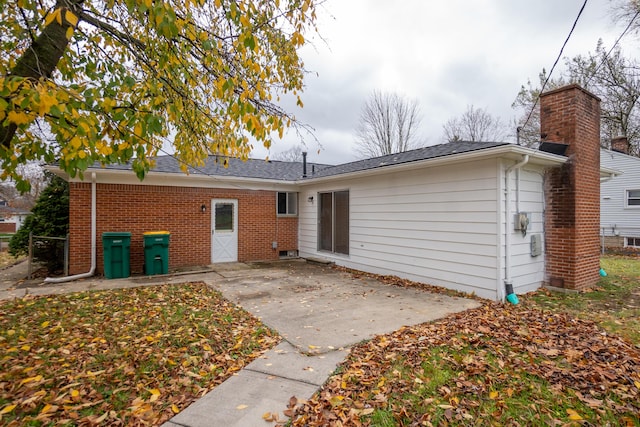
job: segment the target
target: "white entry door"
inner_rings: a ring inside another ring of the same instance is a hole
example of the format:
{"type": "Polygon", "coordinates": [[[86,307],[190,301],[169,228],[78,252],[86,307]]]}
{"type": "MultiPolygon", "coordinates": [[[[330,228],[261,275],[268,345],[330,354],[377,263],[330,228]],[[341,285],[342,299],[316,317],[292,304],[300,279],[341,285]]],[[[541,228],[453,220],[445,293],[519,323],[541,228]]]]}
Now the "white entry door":
{"type": "Polygon", "coordinates": [[[237,200],[231,199],[212,199],[212,253],[211,255],[212,263],[231,262],[236,262],[238,259],[238,227],[237,200]]]}

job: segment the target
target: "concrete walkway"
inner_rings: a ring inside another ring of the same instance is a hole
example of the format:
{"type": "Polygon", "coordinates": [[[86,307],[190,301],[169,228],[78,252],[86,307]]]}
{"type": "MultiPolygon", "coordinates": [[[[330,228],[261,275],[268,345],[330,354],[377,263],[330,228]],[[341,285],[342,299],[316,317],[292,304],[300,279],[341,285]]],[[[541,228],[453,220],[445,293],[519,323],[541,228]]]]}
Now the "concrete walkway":
{"type": "MultiPolygon", "coordinates": [[[[110,280],[92,279],[51,286],[32,284],[26,287],[5,288],[0,285],[0,299],[19,297],[25,294],[52,294],[95,289],[108,289],[190,281],[203,281],[280,333],[284,338],[283,342],[260,357],[170,420],[163,427],[187,427],[226,426],[249,427],[274,425],[261,417],[266,413],[276,414],[280,420],[286,419],[283,413],[290,398],[295,395],[300,401],[311,397],[348,354],[348,347],[375,335],[392,332],[406,325],[413,325],[434,320],[452,313],[476,307],[480,304],[475,301],[386,285],[368,278],[355,279],[349,274],[338,271],[328,266],[308,263],[301,260],[257,265],[235,264],[215,265],[214,270],[178,276],[173,275],[110,280]]],[[[4,282],[0,271],[0,283],[4,282]]]]}

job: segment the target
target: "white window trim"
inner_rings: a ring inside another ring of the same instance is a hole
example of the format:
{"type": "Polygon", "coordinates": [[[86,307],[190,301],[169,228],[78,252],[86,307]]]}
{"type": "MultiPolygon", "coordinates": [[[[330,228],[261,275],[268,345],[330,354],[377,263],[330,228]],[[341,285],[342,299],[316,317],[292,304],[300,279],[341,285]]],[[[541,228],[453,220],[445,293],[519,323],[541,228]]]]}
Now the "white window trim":
{"type": "Polygon", "coordinates": [[[276,194],[276,205],[275,207],[276,211],[276,215],[279,217],[296,217],[298,216],[299,206],[299,193],[294,191],[277,191],[276,194]],[[278,210],[279,193],[280,194],[284,192],[287,196],[287,200],[286,205],[288,211],[289,203],[289,195],[291,194],[295,194],[296,196],[296,203],[295,207],[296,211],[295,213],[279,213],[278,210]]]}
{"type": "Polygon", "coordinates": [[[629,189],[625,189],[624,192],[624,202],[625,208],[630,209],[640,209],[640,205],[629,205],[629,192],[633,191],[637,191],[640,192],[640,188],[633,188],[629,189]]]}
{"type": "Polygon", "coordinates": [[[639,248],[640,248],[640,238],[638,237],[625,237],[624,240],[624,247],[639,248]],[[630,245],[629,242],[630,239],[633,239],[638,241],[638,245],[630,245]]]}

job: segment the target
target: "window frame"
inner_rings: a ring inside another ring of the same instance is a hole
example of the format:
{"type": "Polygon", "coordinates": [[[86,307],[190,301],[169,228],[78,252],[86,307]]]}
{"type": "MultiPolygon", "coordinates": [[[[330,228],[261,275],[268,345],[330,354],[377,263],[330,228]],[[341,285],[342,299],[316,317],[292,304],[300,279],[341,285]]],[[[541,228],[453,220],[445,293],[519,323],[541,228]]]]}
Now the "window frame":
{"type": "Polygon", "coordinates": [[[640,189],[626,189],[625,192],[625,206],[626,208],[635,209],[640,209],[640,189]],[[637,201],[637,204],[629,204],[630,200],[634,200],[637,201]],[[631,192],[637,193],[637,196],[633,197],[631,197],[631,192]]]}
{"type": "Polygon", "coordinates": [[[338,256],[346,257],[350,257],[351,201],[349,189],[317,192],[318,207],[317,248],[318,252],[323,252],[338,256]],[[327,218],[331,230],[324,230],[323,211],[323,196],[330,196],[330,212],[325,212],[325,214],[331,214],[327,218]],[[339,218],[336,213],[337,209],[345,207],[345,205],[339,206],[340,202],[336,196],[338,192],[342,202],[345,201],[344,197],[346,194],[346,211],[342,211],[343,216],[339,218]],[[346,226],[346,233],[338,238],[337,234],[337,229],[346,226]],[[330,242],[331,249],[327,249],[325,240],[330,238],[330,242]]]}
{"type": "Polygon", "coordinates": [[[299,207],[298,204],[299,200],[299,196],[298,192],[276,191],[276,215],[279,217],[294,217],[298,216],[299,207]],[[285,202],[286,212],[281,214],[280,209],[280,195],[285,193],[285,202]],[[290,208],[293,206],[295,208],[295,212],[290,212],[290,208]],[[295,202],[291,200],[292,194],[295,198],[295,202]]]}
{"type": "Polygon", "coordinates": [[[624,242],[624,247],[639,248],[640,248],[640,237],[625,237],[624,242]],[[630,240],[633,240],[633,244],[630,244],[630,240]]]}

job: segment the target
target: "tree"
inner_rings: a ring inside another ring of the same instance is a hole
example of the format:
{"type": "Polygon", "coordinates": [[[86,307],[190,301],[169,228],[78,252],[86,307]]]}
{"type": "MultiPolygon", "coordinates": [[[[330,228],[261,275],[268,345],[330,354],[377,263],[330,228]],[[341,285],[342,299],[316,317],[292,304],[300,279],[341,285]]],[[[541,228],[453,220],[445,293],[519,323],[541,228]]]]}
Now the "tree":
{"type": "Polygon", "coordinates": [[[356,151],[363,157],[374,157],[406,151],[417,147],[416,134],[420,122],[419,107],[418,101],[414,99],[408,99],[394,93],[383,93],[375,90],[363,106],[356,131],[356,151]]]}
{"type": "Polygon", "coordinates": [[[545,90],[548,91],[565,84],[562,79],[550,79],[547,81],[547,74],[545,69],[538,75],[539,83],[535,87],[529,79],[526,86],[522,85],[520,90],[511,107],[520,112],[520,117],[516,119],[514,124],[517,129],[517,143],[524,146],[537,148],[541,140],[540,129],[540,111],[538,101],[543,86],[546,80],[547,82],[545,90]]]}
{"type": "MultiPolygon", "coordinates": [[[[11,255],[16,256],[28,253],[29,241],[29,234],[52,237],[66,237],[69,229],[69,187],[67,182],[61,178],[47,172],[47,176],[50,180],[49,184],[42,192],[31,212],[21,227],[13,236],[9,244],[9,251],[11,255]]],[[[51,271],[60,261],[59,245],[55,241],[47,240],[37,247],[34,257],[47,262],[51,271]]]]}
{"type": "MultiPolygon", "coordinates": [[[[600,39],[594,52],[565,59],[566,70],[561,77],[548,83],[545,90],[550,90],[563,84],[576,83],[598,96],[601,100],[601,143],[604,148],[609,148],[611,139],[618,136],[626,136],[630,144],[630,154],[640,156],[640,63],[634,60],[625,58],[620,48],[616,47],[609,52],[600,39]]],[[[529,82],[528,87],[523,86],[512,107],[521,109],[523,113],[522,122],[539,96],[546,74],[544,70],[540,75],[540,85],[535,87],[529,82]]],[[[539,111],[536,107],[526,128],[526,144],[532,144],[539,141],[539,111]]]]}
{"type": "Polygon", "coordinates": [[[132,161],[133,168],[141,180],[152,165],[150,158],[157,154],[166,139],[170,139],[176,154],[184,166],[201,164],[210,152],[246,159],[251,149],[250,137],[269,148],[276,133],[281,137],[285,128],[297,124],[294,117],[278,106],[281,95],[291,94],[302,107],[299,94],[303,87],[304,68],[296,50],[305,43],[304,33],[315,29],[316,12],[313,0],[122,0],[0,0],[0,43],[3,53],[0,63],[0,144],[1,178],[14,177],[20,190],[28,190],[28,184],[18,172],[18,166],[31,160],[58,161],[61,168],[74,177],[95,162],[112,163],[132,161]]]}
{"type": "Polygon", "coordinates": [[[472,105],[468,105],[466,110],[461,116],[450,119],[443,125],[444,133],[444,137],[448,142],[467,141],[475,142],[500,141],[505,138],[505,129],[500,119],[491,115],[486,109],[476,108],[472,105]]]}
{"type": "Polygon", "coordinates": [[[303,147],[302,145],[296,145],[286,150],[278,153],[275,153],[272,157],[272,159],[281,161],[294,162],[298,162],[302,161],[302,157],[303,147]]]}

